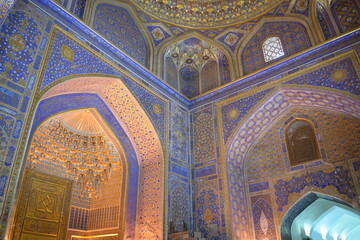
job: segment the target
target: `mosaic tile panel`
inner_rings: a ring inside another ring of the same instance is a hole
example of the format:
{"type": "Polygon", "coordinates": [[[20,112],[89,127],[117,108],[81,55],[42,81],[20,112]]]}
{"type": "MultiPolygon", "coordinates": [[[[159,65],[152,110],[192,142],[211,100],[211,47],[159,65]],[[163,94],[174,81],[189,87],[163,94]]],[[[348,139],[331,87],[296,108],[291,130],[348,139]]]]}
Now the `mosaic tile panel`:
{"type": "Polygon", "coordinates": [[[231,79],[230,65],[228,60],[226,56],[227,55],[221,54],[219,63],[221,76],[222,76],[220,80],[221,80],[221,85],[229,82],[233,79],[231,79]]]}
{"type": "Polygon", "coordinates": [[[282,180],[278,180],[274,187],[276,190],[275,194],[277,197],[276,202],[278,206],[278,211],[282,211],[284,206],[288,205],[288,196],[292,193],[298,193],[306,187],[311,186],[319,188],[325,188],[329,186],[336,188],[339,193],[347,195],[347,197],[351,199],[355,199],[356,195],[354,185],[352,180],[351,175],[349,170],[345,169],[341,166],[337,166],[334,171],[328,172],[320,171],[299,176],[294,176],[291,180],[287,181],[282,180]]]}
{"type": "Polygon", "coordinates": [[[142,87],[138,84],[123,76],[122,78],[127,87],[131,90],[136,98],[150,118],[155,127],[160,138],[163,144],[164,142],[165,144],[166,119],[167,103],[162,100],[152,93],[142,87]]]}
{"type": "Polygon", "coordinates": [[[318,2],[317,1],[316,7],[316,11],[317,19],[322,31],[325,38],[327,40],[333,37],[335,37],[335,31],[333,27],[329,16],[325,8],[318,2]]]}
{"type": "Polygon", "coordinates": [[[156,48],[156,46],[157,46],[166,39],[170,37],[170,35],[160,27],[158,26],[149,26],[147,27],[154,42],[156,48]]]}
{"type": "Polygon", "coordinates": [[[41,31],[40,31],[37,23],[31,15],[22,11],[16,11],[10,13],[1,29],[0,36],[0,62],[2,63],[0,66],[0,74],[4,77],[22,86],[26,86],[31,64],[33,63],[41,38],[41,31]]]}
{"type": "Polygon", "coordinates": [[[173,186],[174,184],[173,188],[170,193],[169,219],[169,225],[173,227],[174,227],[175,232],[179,232],[186,231],[191,228],[190,227],[189,221],[190,217],[189,196],[188,186],[184,184],[180,184],[173,181],[171,183],[173,186]]]}
{"type": "MultiPolygon", "coordinates": [[[[11,133],[13,129],[14,125],[14,118],[5,114],[0,113],[0,156],[5,156],[8,149],[7,148],[8,145],[11,137],[11,133]]],[[[4,164],[5,163],[0,162],[0,166],[4,164]]],[[[5,158],[2,160],[5,161],[5,158]]]]}
{"type": "Polygon", "coordinates": [[[337,23],[339,27],[341,32],[345,32],[356,28],[360,26],[360,10],[356,0],[338,0],[334,2],[333,2],[331,6],[331,11],[335,20],[337,23]]]}
{"type": "Polygon", "coordinates": [[[48,53],[49,55],[47,59],[47,67],[44,71],[43,80],[41,86],[41,90],[58,79],[71,75],[77,74],[92,73],[99,73],[104,74],[115,75],[119,76],[120,74],[115,70],[100,60],[94,55],[88,51],[84,49],[81,45],[73,41],[70,37],[65,35],[58,31],[55,31],[50,41],[52,45],[51,49],[48,53]]]}
{"type": "Polygon", "coordinates": [[[239,41],[244,35],[245,34],[234,32],[228,32],[228,33],[218,39],[220,41],[225,44],[234,52],[237,46],[239,41]]]}
{"type": "Polygon", "coordinates": [[[202,68],[200,72],[201,76],[201,92],[207,92],[215,88],[219,85],[218,81],[219,77],[218,78],[219,74],[218,71],[219,71],[217,62],[214,60],[209,60],[202,68]]]}
{"type": "Polygon", "coordinates": [[[15,2],[15,0],[6,0],[2,1],[0,8],[0,27],[1,27],[11,9],[15,2]]]}
{"type": "Polygon", "coordinates": [[[301,76],[287,82],[284,84],[297,84],[301,85],[306,84],[314,86],[320,86],[332,88],[345,91],[351,93],[355,95],[360,95],[360,82],[358,74],[354,67],[353,60],[349,57],[334,63],[328,65],[317,70],[301,76]]]}
{"type": "Polygon", "coordinates": [[[21,96],[15,92],[8,89],[4,88],[0,86],[0,101],[7,104],[8,105],[13,107],[16,108],[18,107],[21,96]]]}
{"type": "Polygon", "coordinates": [[[186,111],[179,106],[175,104],[171,104],[170,111],[170,116],[169,127],[170,131],[169,135],[170,139],[170,145],[169,150],[170,156],[187,163],[188,161],[188,147],[187,142],[188,134],[187,136],[188,128],[188,115],[186,111]]]}
{"type": "Polygon", "coordinates": [[[207,239],[215,240],[220,239],[219,234],[220,218],[219,197],[212,188],[208,188],[201,191],[196,199],[196,203],[197,207],[196,209],[197,217],[197,221],[198,221],[197,225],[202,233],[204,233],[207,239]]]}
{"type": "Polygon", "coordinates": [[[280,134],[280,130],[285,127],[280,123],[270,128],[260,140],[249,152],[247,156],[246,163],[246,172],[248,181],[258,181],[262,179],[266,179],[276,175],[281,175],[286,173],[286,163],[283,159],[287,159],[287,152],[283,148],[282,143],[284,143],[284,138],[280,134]]]}
{"type": "Polygon", "coordinates": [[[272,207],[270,194],[263,195],[255,196],[251,197],[252,213],[254,226],[255,234],[256,239],[260,240],[264,239],[273,240],[277,240],[275,225],[274,216],[272,207]]]}
{"type": "Polygon", "coordinates": [[[130,13],[124,8],[119,7],[106,4],[99,4],[96,8],[94,19],[93,28],[97,31],[107,39],[138,62],[144,66],[148,66],[148,49],[146,41],[141,32],[130,13]]]}
{"type": "Polygon", "coordinates": [[[311,42],[306,29],[301,23],[295,22],[266,22],[254,35],[248,42],[242,51],[241,56],[243,68],[244,75],[255,71],[273,62],[272,61],[265,63],[262,51],[262,47],[260,44],[267,38],[271,36],[276,36],[280,38],[282,46],[286,56],[288,56],[309,48],[311,46],[311,42]]]}
{"type": "Polygon", "coordinates": [[[346,159],[357,158],[360,156],[360,124],[358,120],[341,115],[335,115],[327,113],[323,113],[317,115],[319,128],[321,131],[321,139],[325,150],[327,161],[334,163],[340,160],[346,159]]]}
{"type": "Polygon", "coordinates": [[[263,182],[259,183],[249,184],[249,192],[251,193],[261,191],[268,190],[269,188],[269,183],[267,182],[263,182]]]}
{"type": "Polygon", "coordinates": [[[193,122],[192,126],[193,130],[193,140],[194,162],[197,163],[207,161],[215,158],[215,133],[214,122],[212,113],[210,108],[210,111],[205,111],[197,116],[193,116],[193,122]]]}
{"type": "Polygon", "coordinates": [[[221,107],[222,119],[223,128],[224,142],[226,143],[229,139],[229,138],[233,131],[237,126],[238,124],[250,110],[253,107],[261,100],[272,90],[268,89],[263,91],[247,97],[241,99],[228,104],[221,107]]]}
{"type": "Polygon", "coordinates": [[[217,173],[216,170],[216,166],[214,163],[213,165],[203,166],[205,167],[200,167],[195,169],[195,174],[196,178],[202,177],[206,177],[206,176],[215,174],[217,173]]]}

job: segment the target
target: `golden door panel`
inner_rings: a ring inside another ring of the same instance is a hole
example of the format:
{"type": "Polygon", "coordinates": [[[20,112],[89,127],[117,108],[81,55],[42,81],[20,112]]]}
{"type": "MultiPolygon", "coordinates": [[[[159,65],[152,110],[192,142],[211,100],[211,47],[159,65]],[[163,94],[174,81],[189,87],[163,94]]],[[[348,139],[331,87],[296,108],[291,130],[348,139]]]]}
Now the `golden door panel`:
{"type": "Polygon", "coordinates": [[[15,216],[12,234],[12,239],[31,240],[48,240],[65,239],[70,209],[70,202],[72,186],[72,182],[66,179],[35,171],[30,169],[26,169],[21,185],[19,198],[15,216]]]}

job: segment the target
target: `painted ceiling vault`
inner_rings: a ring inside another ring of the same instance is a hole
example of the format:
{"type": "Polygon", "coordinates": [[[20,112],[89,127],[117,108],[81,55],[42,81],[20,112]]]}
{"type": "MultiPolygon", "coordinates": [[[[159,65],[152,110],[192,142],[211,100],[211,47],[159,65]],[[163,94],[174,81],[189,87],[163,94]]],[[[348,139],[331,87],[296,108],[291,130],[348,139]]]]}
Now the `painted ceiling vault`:
{"type": "Polygon", "coordinates": [[[145,12],[163,21],[189,27],[217,27],[237,23],[248,20],[264,13],[281,2],[281,0],[247,0],[243,1],[235,0],[229,0],[225,1],[221,0],[133,0],[133,2],[145,12]]]}

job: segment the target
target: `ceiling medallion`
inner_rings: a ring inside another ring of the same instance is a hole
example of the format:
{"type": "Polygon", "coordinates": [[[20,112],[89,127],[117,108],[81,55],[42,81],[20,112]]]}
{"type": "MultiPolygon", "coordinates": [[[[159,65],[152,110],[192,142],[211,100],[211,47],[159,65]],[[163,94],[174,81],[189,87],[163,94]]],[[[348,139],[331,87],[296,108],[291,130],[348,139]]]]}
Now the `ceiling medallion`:
{"type": "Polygon", "coordinates": [[[281,0],[242,0],[244,1],[236,0],[156,0],[132,0],[133,3],[147,13],[163,21],[178,25],[189,27],[221,27],[243,22],[263,14],[283,1],[281,0]]]}

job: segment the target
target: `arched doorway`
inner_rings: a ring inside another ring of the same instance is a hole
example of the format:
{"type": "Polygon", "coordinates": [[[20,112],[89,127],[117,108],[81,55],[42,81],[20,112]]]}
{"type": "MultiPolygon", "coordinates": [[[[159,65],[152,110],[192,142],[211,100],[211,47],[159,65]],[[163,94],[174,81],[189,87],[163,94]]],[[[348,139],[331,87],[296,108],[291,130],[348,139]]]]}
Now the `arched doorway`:
{"type": "Polygon", "coordinates": [[[360,232],[360,213],[356,210],[342,201],[331,197],[315,193],[309,193],[298,201],[287,213],[284,217],[281,223],[281,240],[296,240],[311,239],[315,240],[336,239],[340,239],[353,240],[358,239],[360,232]]]}
{"type": "MultiPolygon", "coordinates": [[[[71,196],[71,201],[65,203],[64,210],[69,211],[69,220],[63,213],[62,218],[66,218],[65,222],[68,222],[66,239],[80,239],[85,236],[95,238],[96,236],[124,238],[124,221],[126,201],[125,197],[127,182],[127,162],[122,147],[97,112],[93,109],[85,109],[67,112],[52,117],[41,124],[37,129],[32,138],[26,164],[27,168],[37,171],[37,178],[42,180],[42,175],[46,174],[71,180],[73,184],[71,196]]],[[[41,206],[49,206],[56,205],[57,200],[60,196],[56,190],[46,189],[43,185],[42,196],[37,196],[41,206]]],[[[33,211],[32,216],[25,216],[30,219],[42,216],[33,211]]],[[[47,219],[53,213],[49,211],[43,222],[48,223],[47,219]]],[[[44,185],[49,183],[44,179],[44,185]]],[[[22,185],[24,185],[25,177],[22,185]]]]}
{"type": "Polygon", "coordinates": [[[116,138],[124,151],[127,167],[126,175],[127,183],[125,197],[126,206],[124,219],[124,235],[118,239],[162,239],[163,219],[163,153],[159,138],[149,118],[131,93],[119,79],[115,79],[102,77],[88,77],[69,80],[54,87],[46,92],[35,108],[30,136],[32,136],[37,128],[46,120],[56,115],[71,111],[82,109],[94,109],[116,138]]]}

